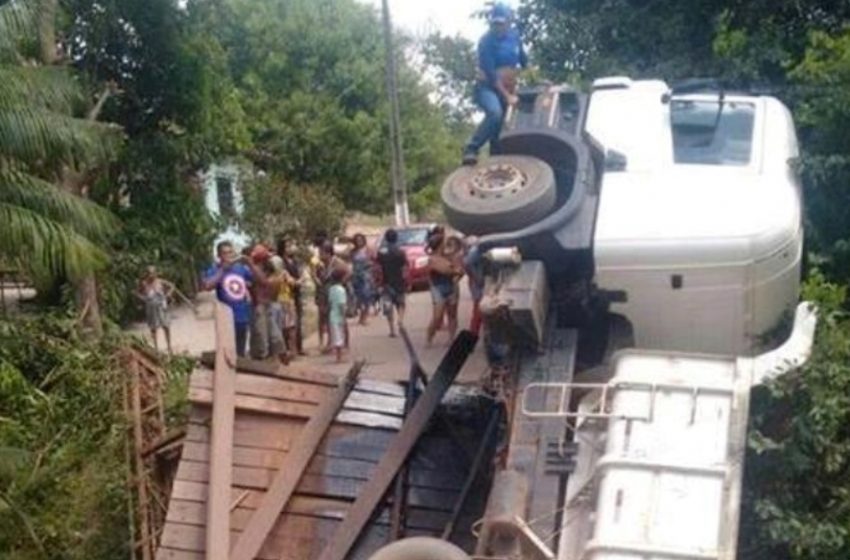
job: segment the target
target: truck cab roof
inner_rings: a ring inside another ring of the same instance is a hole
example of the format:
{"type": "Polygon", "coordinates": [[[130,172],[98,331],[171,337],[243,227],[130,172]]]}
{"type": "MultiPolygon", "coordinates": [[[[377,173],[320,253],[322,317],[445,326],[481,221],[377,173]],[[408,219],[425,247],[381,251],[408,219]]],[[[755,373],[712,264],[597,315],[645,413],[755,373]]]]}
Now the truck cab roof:
{"type": "Polygon", "coordinates": [[[757,260],[771,254],[801,234],[801,198],[791,163],[798,155],[797,141],[789,111],[774,97],[704,93],[690,93],[665,99],[671,89],[662,81],[631,81],[614,89],[605,81],[603,90],[593,90],[585,130],[605,147],[607,159],[616,154],[620,169],[607,169],[603,177],[594,243],[598,266],[621,266],[638,260],[645,264],[677,264],[688,265],[757,260]]]}

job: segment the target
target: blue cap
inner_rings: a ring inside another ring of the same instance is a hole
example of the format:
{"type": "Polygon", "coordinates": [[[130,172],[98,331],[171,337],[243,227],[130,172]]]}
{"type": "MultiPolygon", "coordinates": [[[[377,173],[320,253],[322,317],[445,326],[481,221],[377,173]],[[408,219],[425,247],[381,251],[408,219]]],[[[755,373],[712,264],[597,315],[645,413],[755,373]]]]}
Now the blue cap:
{"type": "Polygon", "coordinates": [[[512,18],[513,12],[511,8],[506,4],[502,2],[497,2],[493,4],[488,17],[490,23],[503,23],[508,21],[512,18]]]}

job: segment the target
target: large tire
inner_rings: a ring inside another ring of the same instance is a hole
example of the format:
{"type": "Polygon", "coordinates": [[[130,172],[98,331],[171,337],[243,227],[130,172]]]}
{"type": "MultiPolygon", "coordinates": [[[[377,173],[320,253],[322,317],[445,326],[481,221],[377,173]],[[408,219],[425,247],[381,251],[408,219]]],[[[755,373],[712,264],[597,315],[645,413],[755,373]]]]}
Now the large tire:
{"type": "Polygon", "coordinates": [[[461,549],[449,542],[430,537],[412,537],[395,542],[382,548],[372,556],[369,560],[470,560],[469,556],[461,549]]]}
{"type": "Polygon", "coordinates": [[[452,227],[466,234],[481,235],[518,230],[535,223],[550,213],[556,202],[556,186],[554,174],[550,166],[537,158],[526,156],[508,155],[504,156],[494,156],[474,167],[467,166],[459,168],[446,179],[441,192],[444,212],[448,222],[452,227]]]}

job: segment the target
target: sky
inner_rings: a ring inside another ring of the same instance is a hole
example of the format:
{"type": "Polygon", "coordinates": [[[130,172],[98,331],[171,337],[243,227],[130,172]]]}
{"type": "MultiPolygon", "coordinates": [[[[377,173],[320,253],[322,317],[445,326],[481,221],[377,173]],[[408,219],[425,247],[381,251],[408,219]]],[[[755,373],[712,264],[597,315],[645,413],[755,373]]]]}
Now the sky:
{"type": "MultiPolygon", "coordinates": [[[[477,41],[478,37],[485,31],[485,24],[481,21],[470,17],[472,13],[484,6],[484,0],[388,0],[392,19],[395,26],[400,27],[417,36],[424,36],[434,31],[438,31],[450,35],[460,34],[473,41],[477,41]]],[[[380,10],[382,0],[358,0],[362,3],[372,5],[380,10]]]]}

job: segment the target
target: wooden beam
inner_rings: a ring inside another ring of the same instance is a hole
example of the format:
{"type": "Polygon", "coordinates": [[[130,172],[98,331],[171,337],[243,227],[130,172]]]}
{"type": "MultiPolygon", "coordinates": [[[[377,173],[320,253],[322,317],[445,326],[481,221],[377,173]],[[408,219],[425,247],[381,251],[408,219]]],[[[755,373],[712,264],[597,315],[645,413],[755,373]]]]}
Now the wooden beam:
{"type": "MultiPolygon", "coordinates": [[[[235,368],[240,371],[269,377],[299,381],[330,387],[336,386],[337,378],[332,374],[320,371],[301,365],[284,366],[281,364],[255,360],[248,358],[239,357],[235,368]]],[[[214,367],[215,353],[203,352],[200,359],[202,364],[208,367],[214,367]]]]}
{"type": "Polygon", "coordinates": [[[261,503],[237,541],[231,555],[231,560],[252,560],[258,554],[275,522],[288,503],[306,469],[337,414],[353,388],[365,362],[361,361],[355,363],[338,385],[336,391],[317,407],[316,411],[299,434],[290,453],[286,456],[261,503]]]}
{"type": "MultiPolygon", "coordinates": [[[[287,366],[244,358],[238,358],[237,363],[237,370],[241,373],[247,373],[281,380],[311,384],[333,389],[337,384],[338,379],[336,375],[316,370],[312,366],[295,362],[287,366]]],[[[399,397],[404,398],[405,392],[399,383],[369,379],[360,379],[355,388],[354,393],[372,393],[399,397]]],[[[215,353],[210,352],[204,352],[200,359],[201,364],[208,368],[214,368],[215,353]]]]}
{"type": "Polygon", "coordinates": [[[401,467],[436,411],[443,397],[453,382],[468,357],[472,353],[478,338],[470,331],[462,331],[456,338],[430,381],[427,388],[407,417],[399,433],[394,437],[371,478],[360,490],[360,494],[352,505],[347,516],[337,528],[331,540],[319,556],[319,560],[345,560],[378,505],[401,467]]]}
{"type": "Polygon", "coordinates": [[[142,456],[146,458],[150,455],[159,453],[164,448],[174,443],[182,442],[183,438],[185,438],[186,432],[186,428],[181,428],[172,430],[145,446],[142,451],[142,456]]]}
{"type": "Polygon", "coordinates": [[[137,487],[140,534],[140,540],[144,542],[141,546],[141,556],[143,560],[152,560],[153,556],[149,541],[151,534],[149,515],[149,500],[145,467],[143,456],[144,440],[142,423],[141,402],[140,375],[138,363],[130,357],[127,361],[130,370],[131,382],[131,401],[134,438],[134,449],[135,479],[137,487]]]}
{"type": "MultiPolygon", "coordinates": [[[[236,395],[234,401],[235,408],[240,411],[256,413],[283,418],[309,419],[317,407],[315,405],[255,397],[248,395],[236,395]]],[[[337,423],[355,426],[396,430],[401,427],[402,419],[398,416],[360,410],[351,410],[346,407],[337,418],[337,423]]],[[[198,405],[208,405],[212,403],[214,398],[214,393],[208,389],[198,388],[190,385],[188,393],[190,403],[198,405]]]]}
{"type": "Polygon", "coordinates": [[[231,308],[217,301],[215,309],[216,355],[214,381],[213,410],[209,465],[210,470],[205,547],[206,560],[228,560],[230,548],[230,517],[232,466],[232,454],[235,408],[235,369],[236,359],[234,322],[231,308]]]}

